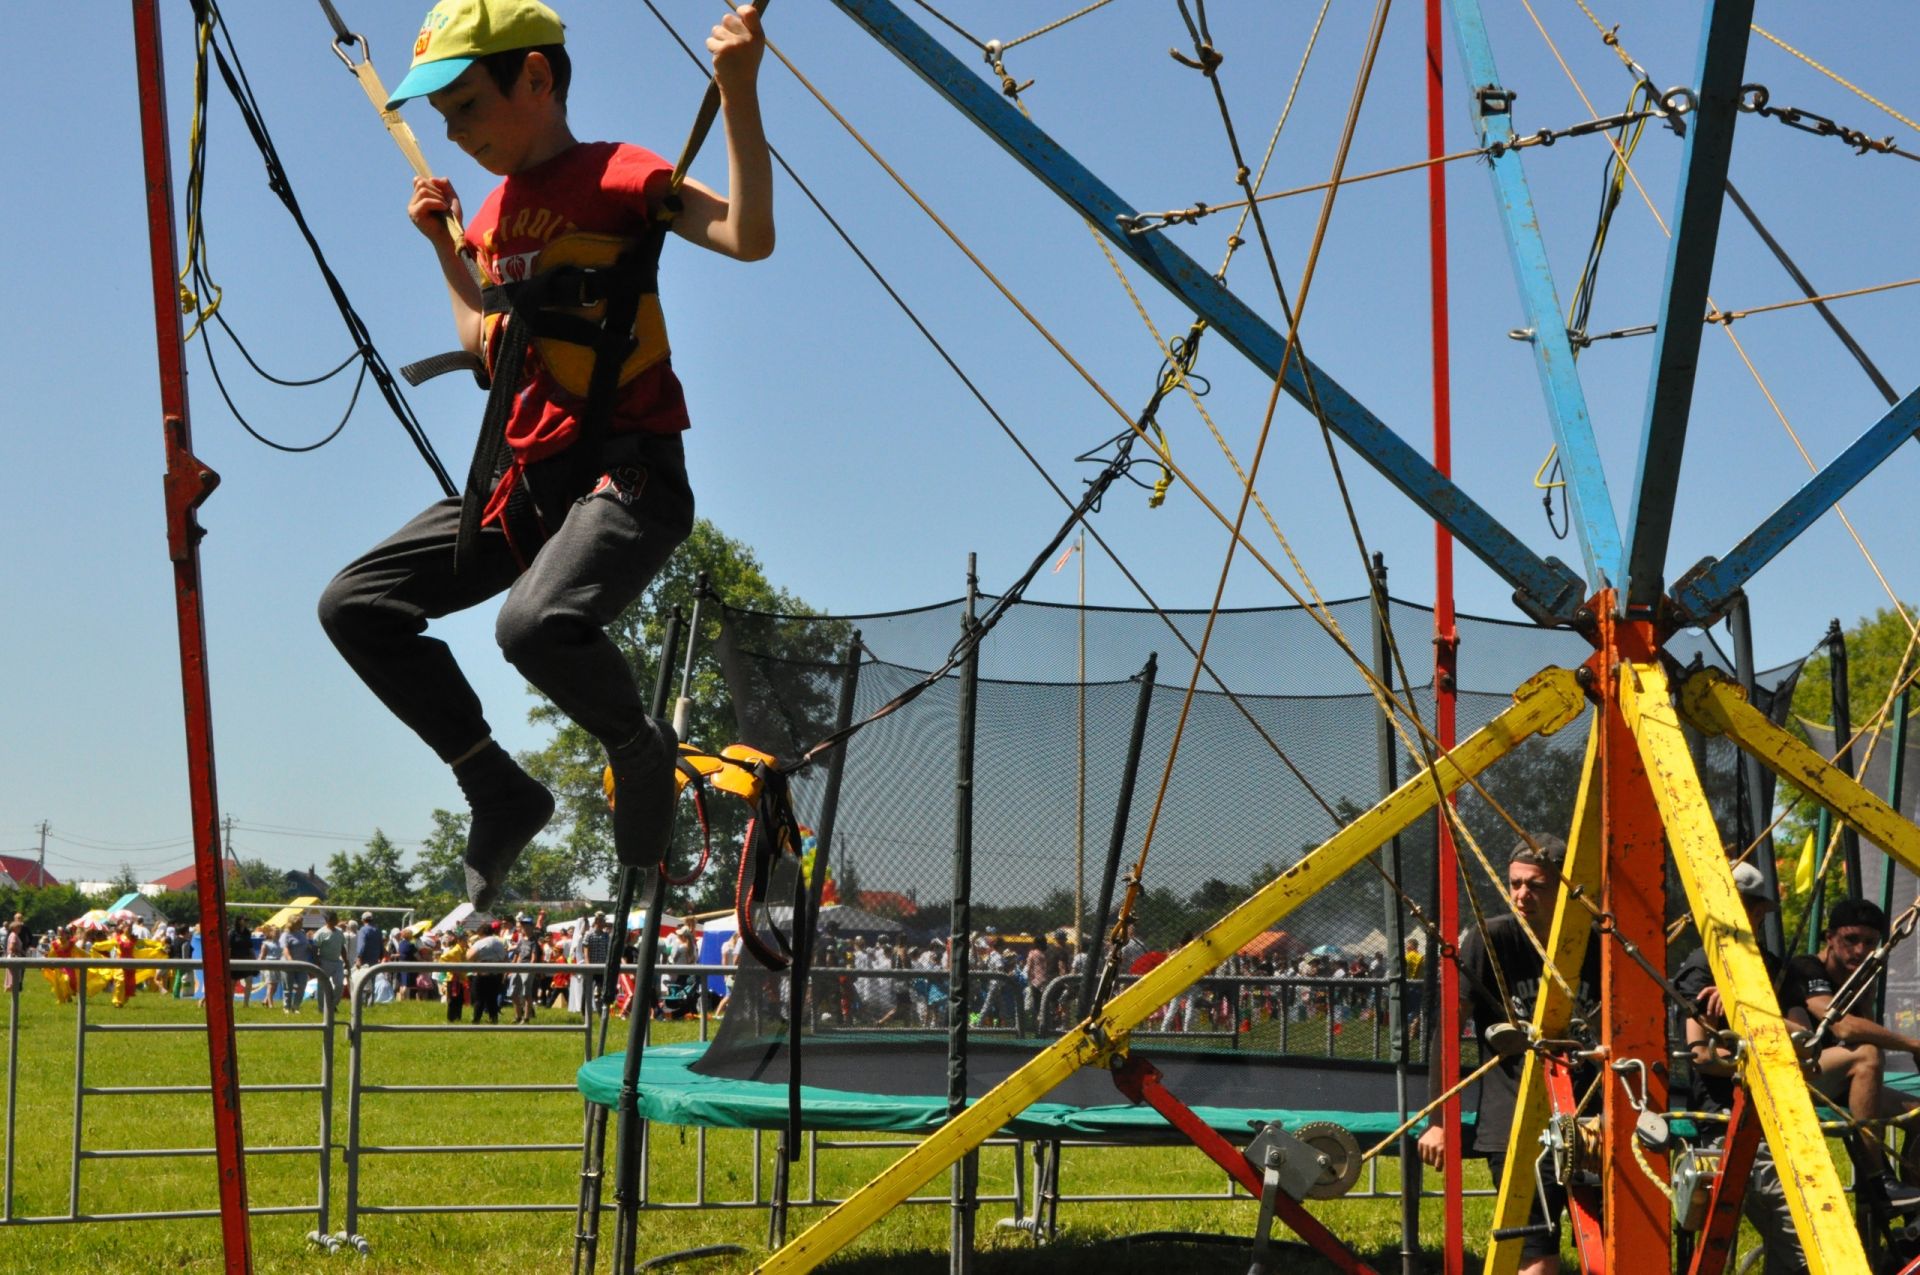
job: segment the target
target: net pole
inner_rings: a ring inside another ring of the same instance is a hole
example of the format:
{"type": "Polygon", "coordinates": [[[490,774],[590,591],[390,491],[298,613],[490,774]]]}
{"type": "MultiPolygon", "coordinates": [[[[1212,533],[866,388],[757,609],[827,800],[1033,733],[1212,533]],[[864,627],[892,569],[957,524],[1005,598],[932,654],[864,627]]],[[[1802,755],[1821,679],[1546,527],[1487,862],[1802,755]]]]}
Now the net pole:
{"type": "MultiPolygon", "coordinates": [[[[974,757],[979,649],[973,645],[960,668],[954,832],[953,895],[950,906],[948,1109],[950,1119],[964,1113],[967,1103],[967,1065],[971,947],[972,835],[974,757]]],[[[978,1154],[972,1151],[954,1165],[951,1182],[949,1264],[950,1275],[964,1275],[972,1269],[978,1154]]],[[[966,599],[962,622],[963,636],[972,637],[975,627],[978,582],[976,554],[968,553],[966,599]]]]}
{"type": "MultiPolygon", "coordinates": [[[[637,1091],[648,1035],[661,916],[665,905],[667,875],[664,862],[652,872],[645,922],[636,962],[634,990],[628,1005],[628,1042],[623,1065],[616,1130],[615,1196],[617,1209],[614,1271],[634,1270],[640,1212],[639,1183],[644,1125],[636,1110],[637,1091]]],[[[677,607],[670,613],[660,656],[650,712],[657,719],[668,711],[676,655],[686,623],[677,607]]],[[[628,912],[620,913],[618,941],[613,946],[616,953],[624,948],[628,912]]],[[[623,871],[623,877],[639,878],[639,872],[623,871]]]]}
{"type": "MultiPolygon", "coordinates": [[[[807,1021],[805,989],[809,981],[819,914],[827,875],[849,740],[842,737],[831,750],[818,820],[814,858],[810,878],[804,882],[805,905],[794,918],[794,948],[790,975],[789,1120],[782,1142],[779,1177],[784,1188],[786,1163],[799,1161],[804,1143],[800,1089],[803,1082],[802,1047],[803,1029],[807,1021]]],[[[846,732],[852,720],[858,680],[861,633],[853,631],[843,661],[835,728],[836,734],[846,732]]],[[[780,1233],[784,1236],[784,1210],[777,1211],[780,1233]]]]}
{"type": "Polygon", "coordinates": [[[1077,717],[1077,762],[1075,850],[1074,931],[1077,941],[1083,944],[1086,806],[1086,570],[1085,531],[1083,526],[1078,539],[1078,600],[1077,621],[1078,653],[1076,695],[1077,717]]]}
{"type": "MultiPolygon", "coordinates": [[[[1381,888],[1391,981],[1388,992],[1389,1029],[1395,1080],[1397,1123],[1406,1126],[1411,1108],[1408,1039],[1405,998],[1406,982],[1404,915],[1394,892],[1381,888]]],[[[1420,1194],[1416,1140],[1409,1129],[1399,1136],[1400,1184],[1402,1226],[1401,1265],[1404,1275],[1417,1275],[1420,1257],[1418,1241],[1420,1194]]],[[[1373,554],[1373,585],[1376,601],[1373,630],[1375,671],[1384,693],[1393,695],[1393,664],[1388,625],[1388,570],[1382,552],[1373,554]]],[[[1379,797],[1383,800],[1399,787],[1394,733],[1387,712],[1381,707],[1376,715],[1376,745],[1379,797]]],[[[1401,881],[1403,868],[1400,837],[1396,834],[1378,854],[1388,879],[1401,881]]]]}
{"type": "Polygon", "coordinates": [[[1824,805],[1818,809],[1816,821],[1816,859],[1817,871],[1805,920],[1803,952],[1808,955],[1818,954],[1820,946],[1820,937],[1824,923],[1823,916],[1825,907],[1827,851],[1832,839],[1832,814],[1824,805]]]}
{"type": "MultiPolygon", "coordinates": [[[[1752,829],[1765,829],[1753,858],[1762,873],[1771,898],[1780,899],[1771,816],[1771,775],[1752,754],[1736,749],[1744,788],[1748,826],[1752,829]]],[[[1757,705],[1757,684],[1749,604],[1743,591],[1735,593],[1727,613],[1737,681],[1747,693],[1748,702],[1757,705]]],[[[1785,935],[1777,908],[1767,911],[1760,936],[1763,946],[1778,958],[1785,959],[1785,935]]]]}
{"type": "Polygon", "coordinates": [[[1143,750],[1145,731],[1157,674],[1157,653],[1151,653],[1137,678],[1140,685],[1106,858],[1103,868],[1090,947],[1086,936],[1081,937],[1085,953],[1078,1017],[1083,1020],[1093,1012],[1093,1001],[1100,971],[1106,960],[1104,949],[1115,887],[1143,750]]]}
{"type": "MultiPolygon", "coordinates": [[[[813,872],[808,884],[810,917],[817,917],[820,910],[835,827],[849,741],[843,738],[831,751],[828,770],[823,790],[816,839],[817,845],[813,872]]],[[[852,722],[860,673],[861,632],[856,629],[852,634],[843,659],[839,699],[836,715],[836,733],[845,732],[852,722]]],[[[811,926],[804,940],[809,958],[812,951],[811,926]]]]}
{"type": "MultiPolygon", "coordinates": [[[[221,850],[208,655],[196,509],[218,485],[218,475],[192,453],[185,347],[177,292],[179,273],[160,20],[156,0],[133,0],[132,21],[150,253],[151,282],[165,453],[164,493],[169,557],[173,572],[191,820],[203,947],[210,1093],[224,1271],[240,1275],[253,1271],[241,1099],[231,982],[224,943],[226,868],[221,850]]],[[[77,1199],[79,1163],[73,1169],[77,1199]]]]}
{"type": "MultiPolygon", "coordinates": [[[[622,866],[617,873],[613,917],[619,928],[612,936],[604,965],[598,976],[597,988],[600,1024],[597,1053],[605,1054],[620,958],[624,949],[626,922],[631,913],[638,886],[637,877],[631,869],[622,866]]],[[[652,711],[656,717],[663,712],[671,680],[671,672],[679,647],[684,618],[676,607],[669,616],[659,659],[652,711]]],[[[593,1005],[582,1005],[588,1013],[593,1012],[593,1005]]]]}
{"type": "MultiPolygon", "coordinates": [[[[1840,752],[1834,763],[1849,779],[1856,777],[1853,749],[1847,643],[1839,621],[1836,617],[1830,623],[1827,639],[1830,662],[1830,679],[1835,739],[1840,743],[1840,752]]],[[[1851,827],[1843,825],[1841,843],[1845,865],[1847,898],[1863,898],[1864,887],[1859,836],[1851,827]]]]}
{"type": "MultiPolygon", "coordinates": [[[[1891,730],[1887,802],[1897,812],[1904,813],[1905,756],[1908,732],[1908,717],[1911,707],[1911,686],[1901,690],[1895,701],[1891,730]]],[[[1892,857],[1883,853],[1880,904],[1883,914],[1891,916],[1894,909],[1896,864],[1892,857]]],[[[1877,977],[1873,1001],[1875,1021],[1884,1021],[1887,1004],[1888,970],[1884,963],[1877,977]]]]}

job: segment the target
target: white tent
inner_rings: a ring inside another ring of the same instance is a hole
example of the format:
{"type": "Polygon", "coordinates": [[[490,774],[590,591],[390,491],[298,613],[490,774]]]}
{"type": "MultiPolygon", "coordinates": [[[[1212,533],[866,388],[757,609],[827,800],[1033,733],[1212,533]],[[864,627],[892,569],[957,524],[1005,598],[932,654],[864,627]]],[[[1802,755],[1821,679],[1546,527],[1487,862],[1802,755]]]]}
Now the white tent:
{"type": "Polygon", "coordinates": [[[431,934],[449,933],[457,927],[464,925],[470,926],[486,919],[486,915],[476,913],[471,902],[463,902],[454,908],[427,932],[431,934]]]}

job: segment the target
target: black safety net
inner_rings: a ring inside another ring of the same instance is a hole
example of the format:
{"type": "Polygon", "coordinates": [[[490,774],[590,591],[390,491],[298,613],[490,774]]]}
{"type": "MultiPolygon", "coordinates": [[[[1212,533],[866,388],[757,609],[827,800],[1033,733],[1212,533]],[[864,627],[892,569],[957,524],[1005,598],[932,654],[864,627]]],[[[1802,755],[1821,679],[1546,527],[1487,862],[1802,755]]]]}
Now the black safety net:
{"type": "MultiPolygon", "coordinates": [[[[1351,659],[1302,608],[1224,611],[1169,768],[1193,656],[1155,612],[1019,603],[979,646],[969,839],[956,836],[964,698],[957,670],[847,742],[801,1026],[804,1083],[876,1093],[947,1093],[948,947],[968,956],[968,1086],[976,1095],[1080,1018],[1107,940],[1098,917],[1118,909],[1126,875],[1152,825],[1143,892],[1121,970],[1131,978],[1236,905],[1420,769],[1419,749],[1389,732],[1351,659]],[[1149,655],[1157,656],[1130,805],[1119,809],[1149,655]],[[971,872],[969,932],[954,936],[951,914],[958,855],[971,872]]],[[[1322,890],[1134,1033],[1134,1046],[1161,1065],[1188,1068],[1172,1087],[1188,1104],[1242,1105],[1250,1092],[1287,1108],[1390,1109],[1397,1038],[1423,1068],[1422,1007],[1434,1003],[1435,823],[1430,816],[1322,890]]],[[[958,601],[896,614],[823,618],[765,615],[722,608],[722,656],[742,740],[789,759],[830,730],[846,678],[854,677],[853,718],[863,718],[944,664],[963,628],[958,601]]],[[[1531,832],[1567,835],[1587,734],[1584,722],[1520,746],[1459,799],[1462,819],[1498,873],[1518,840],[1508,818],[1531,832]]],[[[1572,633],[1462,616],[1457,714],[1462,739],[1510,705],[1514,688],[1545,666],[1575,667],[1592,647],[1572,633]]],[[[699,1070],[775,1082],[789,1078],[790,984],[745,955],[720,1029],[699,1070]]],[[[1727,843],[1743,845],[1755,835],[1730,745],[1700,740],[1696,754],[1727,843]]],[[[1412,677],[1419,720],[1432,729],[1432,611],[1395,600],[1388,615],[1412,677]]],[[[1332,618],[1362,661],[1383,665],[1369,599],[1331,603],[1332,618]]],[[[809,831],[819,828],[828,770],[824,760],[794,776],[795,807],[809,831]]],[[[1732,667],[1705,634],[1680,633],[1669,647],[1679,662],[1732,667]]],[[[1463,846],[1463,872],[1487,916],[1506,909],[1476,858],[1463,846]]],[[[1102,1104],[1119,1100],[1105,1076],[1087,1075],[1056,1099],[1102,1104]]],[[[1197,646],[1206,613],[1176,612],[1171,623],[1197,646]]],[[[1763,692],[1790,687],[1798,665],[1759,675],[1763,692]]],[[[789,925],[790,909],[772,906],[761,924],[789,925]]],[[[793,891],[783,883],[769,897],[782,906],[793,891]]]]}

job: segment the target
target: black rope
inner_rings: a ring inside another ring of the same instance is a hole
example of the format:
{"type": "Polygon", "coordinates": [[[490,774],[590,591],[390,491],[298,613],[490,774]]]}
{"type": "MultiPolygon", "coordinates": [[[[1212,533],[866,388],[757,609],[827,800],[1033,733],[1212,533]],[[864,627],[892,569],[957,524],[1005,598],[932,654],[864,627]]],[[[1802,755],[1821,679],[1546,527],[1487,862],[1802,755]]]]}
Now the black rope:
{"type": "MultiPolygon", "coordinates": [[[[209,40],[218,71],[262,157],[269,187],[283,203],[307,245],[354,344],[356,356],[363,362],[362,378],[370,375],[401,427],[428,466],[446,496],[458,494],[455,486],[375,345],[365,323],[352,304],[305,217],[266,125],[233,43],[233,39],[214,0],[189,0],[196,16],[217,38],[209,40]]],[[[292,451],[311,450],[336,436],[345,423],[345,419],[320,443],[297,448],[271,444],[292,451]]],[[[203,134],[207,123],[203,90],[201,114],[203,134]]],[[[323,4],[339,30],[338,14],[323,4]]],[[[268,443],[259,433],[242,421],[250,434],[268,443]]]]}
{"type": "MultiPolygon", "coordinates": [[[[1890,405],[1899,402],[1899,396],[1893,386],[1824,301],[1813,300],[1813,306],[1890,405]]],[[[1725,187],[1729,198],[1807,298],[1818,298],[1819,293],[1760,220],[1729,180],[1725,187]]]]}
{"type": "MultiPolygon", "coordinates": [[[[871,260],[777,148],[769,147],[772,157],[959,380],[1061,502],[1073,507],[1074,501],[910,305],[871,260]]],[[[1198,660],[1198,649],[1090,520],[1084,528],[1181,647],[1198,660]]],[[[1201,669],[1267,746],[1297,775],[1301,774],[1264,724],[1231,689],[1209,663],[1201,659],[1201,669]]],[[[643,0],[650,12],[695,66],[705,69],[701,60],[651,0],[643,0]]],[[[1309,782],[1305,788],[1338,824],[1338,816],[1309,782]]]]}

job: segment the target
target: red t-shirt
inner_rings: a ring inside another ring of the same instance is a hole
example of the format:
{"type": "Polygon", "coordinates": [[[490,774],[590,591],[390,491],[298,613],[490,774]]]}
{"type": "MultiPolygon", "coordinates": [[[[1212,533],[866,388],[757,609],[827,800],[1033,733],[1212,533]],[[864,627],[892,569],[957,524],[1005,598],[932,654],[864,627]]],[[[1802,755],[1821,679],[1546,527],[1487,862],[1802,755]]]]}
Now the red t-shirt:
{"type": "MultiPolygon", "coordinates": [[[[492,192],[466,228],[466,236],[487,276],[496,283],[527,278],[540,252],[554,237],[574,231],[631,236],[641,233],[653,205],[664,195],[672,165],[653,152],[628,144],[595,142],[578,144],[530,170],[510,176],[492,192]]],[[[505,432],[517,460],[525,465],[565,449],[578,433],[585,401],[560,388],[530,347],[521,390],[505,432]]],[[[667,359],[660,360],[624,387],[609,424],[612,432],[674,433],[689,428],[682,388],[667,359]]]]}

